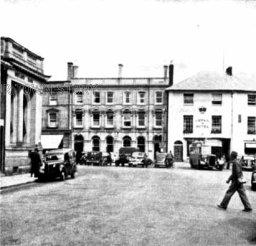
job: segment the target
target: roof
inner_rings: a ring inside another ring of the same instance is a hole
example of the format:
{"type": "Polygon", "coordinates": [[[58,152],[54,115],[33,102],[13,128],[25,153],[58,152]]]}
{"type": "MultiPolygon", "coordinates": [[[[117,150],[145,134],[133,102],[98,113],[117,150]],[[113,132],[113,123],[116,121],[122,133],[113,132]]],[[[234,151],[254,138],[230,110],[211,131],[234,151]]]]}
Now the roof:
{"type": "Polygon", "coordinates": [[[166,90],[171,91],[252,91],[256,92],[256,79],[255,77],[243,74],[233,75],[232,76],[215,72],[199,72],[199,73],[172,86],[167,88],[166,90]]]}

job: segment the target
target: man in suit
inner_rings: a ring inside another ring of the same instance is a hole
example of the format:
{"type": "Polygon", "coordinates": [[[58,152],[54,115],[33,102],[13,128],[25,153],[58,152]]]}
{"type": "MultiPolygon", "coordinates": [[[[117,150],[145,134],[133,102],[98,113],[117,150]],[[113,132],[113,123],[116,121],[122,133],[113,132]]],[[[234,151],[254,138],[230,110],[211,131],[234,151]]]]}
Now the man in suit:
{"type": "Polygon", "coordinates": [[[242,169],[240,162],[237,159],[237,152],[233,151],[232,150],[231,157],[232,169],[232,173],[231,175],[226,182],[229,183],[231,180],[231,184],[226,193],[221,203],[217,206],[222,209],[226,210],[230,201],[231,198],[236,191],[238,192],[241,200],[244,206],[244,212],[250,212],[252,211],[251,204],[250,204],[246,194],[245,191],[244,185],[237,180],[243,176],[242,169]]]}
{"type": "Polygon", "coordinates": [[[41,160],[40,156],[38,152],[39,152],[37,148],[36,147],[34,151],[30,153],[31,165],[31,177],[32,177],[34,173],[34,177],[38,177],[40,165],[41,165],[41,160]]]}

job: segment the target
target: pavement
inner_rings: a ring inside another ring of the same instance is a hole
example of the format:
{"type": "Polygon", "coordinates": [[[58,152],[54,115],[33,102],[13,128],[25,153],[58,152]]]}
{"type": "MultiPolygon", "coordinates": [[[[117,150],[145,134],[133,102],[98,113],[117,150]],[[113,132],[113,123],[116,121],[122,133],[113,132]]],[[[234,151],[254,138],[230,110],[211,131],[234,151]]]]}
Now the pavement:
{"type": "Polygon", "coordinates": [[[20,174],[9,176],[4,176],[0,177],[0,192],[5,189],[9,188],[16,187],[31,183],[36,182],[34,181],[38,178],[32,177],[31,177],[30,173],[26,173],[24,174],[20,174]]]}

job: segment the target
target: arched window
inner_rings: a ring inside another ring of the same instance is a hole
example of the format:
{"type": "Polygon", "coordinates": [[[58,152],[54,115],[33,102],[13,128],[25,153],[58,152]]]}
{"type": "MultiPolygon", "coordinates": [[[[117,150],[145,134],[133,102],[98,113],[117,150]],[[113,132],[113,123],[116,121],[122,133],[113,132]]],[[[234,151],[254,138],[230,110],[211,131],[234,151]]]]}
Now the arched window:
{"type": "Polygon", "coordinates": [[[145,152],[145,138],[143,136],[139,136],[137,139],[137,146],[140,152],[145,152]]]}
{"type": "Polygon", "coordinates": [[[131,138],[129,136],[125,136],[123,139],[123,147],[131,147],[131,138]]]}
{"type": "Polygon", "coordinates": [[[112,136],[107,136],[106,139],[107,148],[106,146],[106,152],[113,152],[114,150],[114,140],[112,136]]]}
{"type": "Polygon", "coordinates": [[[94,136],[93,138],[92,136],[92,151],[100,151],[100,138],[98,136],[94,136]]]}

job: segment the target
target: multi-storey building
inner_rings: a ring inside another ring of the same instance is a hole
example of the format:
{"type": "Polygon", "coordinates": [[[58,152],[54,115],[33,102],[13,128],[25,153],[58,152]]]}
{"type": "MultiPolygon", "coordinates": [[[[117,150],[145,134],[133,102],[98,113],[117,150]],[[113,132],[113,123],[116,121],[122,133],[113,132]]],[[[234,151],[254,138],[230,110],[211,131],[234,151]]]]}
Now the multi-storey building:
{"type": "Polygon", "coordinates": [[[17,172],[24,168],[28,168],[29,164],[28,151],[35,147],[40,142],[41,130],[41,117],[42,113],[41,102],[41,94],[40,89],[49,77],[44,74],[43,65],[43,58],[27,49],[10,38],[1,37],[1,93],[0,100],[1,104],[0,111],[0,150],[0,156],[1,172],[17,172]]]}
{"type": "MultiPolygon", "coordinates": [[[[70,146],[77,151],[92,151],[117,152],[122,147],[136,147],[143,151],[147,152],[151,158],[154,158],[154,153],[161,150],[166,151],[167,96],[164,90],[173,83],[173,65],[169,65],[169,77],[168,74],[168,66],[164,66],[164,76],[160,78],[124,78],[121,76],[122,64],[119,65],[119,74],[118,78],[75,78],[76,67],[69,63],[68,68],[68,82],[51,82],[49,85],[54,86],[56,91],[53,95],[48,93],[44,94],[44,113],[43,130],[45,135],[51,131],[54,133],[61,133],[61,126],[69,127],[72,133],[70,146]],[[58,93],[57,91],[60,83],[62,83],[65,93],[58,93]],[[70,104],[69,110],[62,108],[63,100],[70,104]],[[55,105],[50,105],[51,101],[56,99],[55,105]],[[70,96],[64,96],[67,92],[70,96]],[[66,116],[69,111],[70,116],[66,116]]],[[[68,132],[66,138],[68,138],[68,132]]]]}
{"type": "Polygon", "coordinates": [[[168,122],[168,149],[174,151],[175,155],[185,158],[189,155],[189,145],[194,141],[199,140],[204,142],[211,146],[212,153],[219,155],[224,154],[229,154],[230,150],[236,150],[240,155],[249,154],[256,154],[256,81],[252,77],[244,76],[236,76],[232,75],[232,66],[226,70],[226,74],[208,73],[200,73],[177,84],[167,89],[169,95],[168,122]]]}

